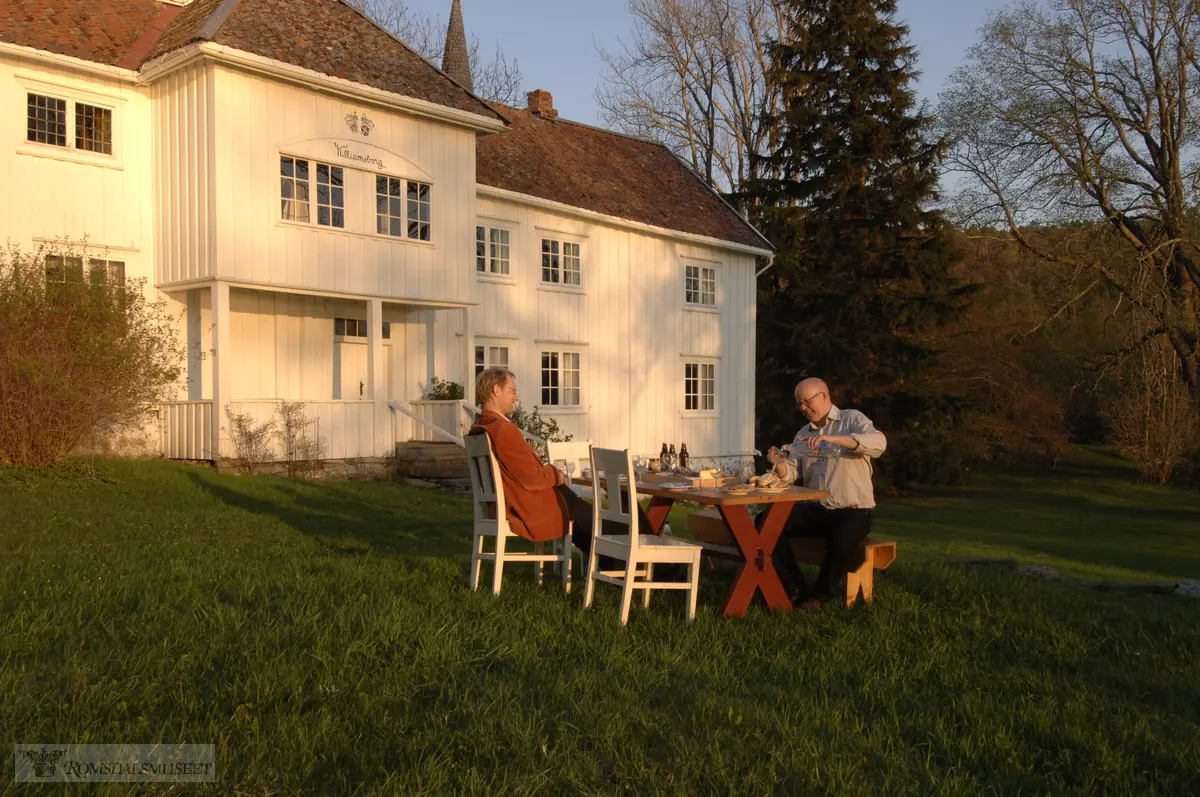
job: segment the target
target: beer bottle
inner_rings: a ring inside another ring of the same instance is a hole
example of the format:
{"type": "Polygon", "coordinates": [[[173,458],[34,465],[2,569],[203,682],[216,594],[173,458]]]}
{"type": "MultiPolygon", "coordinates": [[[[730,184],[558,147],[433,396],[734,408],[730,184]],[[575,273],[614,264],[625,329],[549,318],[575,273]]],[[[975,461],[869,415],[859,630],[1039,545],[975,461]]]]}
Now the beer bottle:
{"type": "Polygon", "coordinates": [[[681,443],[679,454],[679,468],[684,469],[689,468],[689,455],[686,447],[686,443],[681,443]]]}
{"type": "Polygon", "coordinates": [[[664,472],[670,470],[670,463],[667,443],[665,441],[662,446],[659,459],[660,463],[660,469],[664,472]]]}
{"type": "Polygon", "coordinates": [[[678,465],[678,459],[675,448],[674,444],[670,444],[669,455],[671,464],[670,467],[673,471],[678,465]]]}

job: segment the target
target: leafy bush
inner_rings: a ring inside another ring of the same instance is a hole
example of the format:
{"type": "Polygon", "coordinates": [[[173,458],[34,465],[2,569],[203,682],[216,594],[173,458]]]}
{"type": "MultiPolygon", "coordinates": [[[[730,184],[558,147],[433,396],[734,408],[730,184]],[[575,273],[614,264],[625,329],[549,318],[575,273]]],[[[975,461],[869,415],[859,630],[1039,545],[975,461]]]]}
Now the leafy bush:
{"type": "MultiPolygon", "coordinates": [[[[514,424],[525,433],[549,442],[563,442],[572,440],[572,435],[563,432],[555,419],[542,417],[536,407],[530,411],[526,411],[522,406],[516,405],[509,417],[514,424]]],[[[531,443],[539,456],[544,460],[548,456],[545,446],[531,443]]]]}
{"type": "Polygon", "coordinates": [[[103,438],[142,425],[154,406],[167,398],[167,391],[180,378],[184,351],[164,301],[149,302],[145,296],[145,280],[112,279],[104,261],[92,259],[68,247],[42,247],[30,256],[11,245],[0,251],[0,388],[0,461],[38,469],[56,464],[87,439],[103,438]]]}
{"type": "Polygon", "coordinates": [[[427,401],[440,400],[462,400],[465,396],[464,386],[460,383],[441,379],[435,376],[429,381],[422,393],[422,399],[427,401]]]}
{"type": "Polygon", "coordinates": [[[310,434],[310,429],[315,426],[316,420],[305,415],[306,405],[302,402],[283,401],[276,407],[279,423],[274,434],[279,441],[284,454],[288,475],[294,477],[298,476],[309,477],[316,475],[319,469],[319,462],[324,458],[326,451],[326,439],[314,433],[310,434]]]}

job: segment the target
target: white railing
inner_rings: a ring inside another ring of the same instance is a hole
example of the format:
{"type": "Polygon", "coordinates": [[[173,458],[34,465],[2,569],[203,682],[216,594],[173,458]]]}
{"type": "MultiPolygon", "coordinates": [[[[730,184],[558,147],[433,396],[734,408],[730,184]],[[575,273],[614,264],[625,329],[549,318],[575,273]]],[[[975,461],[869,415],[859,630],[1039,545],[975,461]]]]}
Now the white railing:
{"type": "Polygon", "coordinates": [[[162,405],[160,435],[162,456],[172,459],[193,460],[211,460],[215,458],[211,449],[214,421],[212,400],[166,402],[162,405]]]}
{"type": "MultiPolygon", "coordinates": [[[[325,439],[325,459],[336,459],[391,456],[394,451],[396,440],[394,419],[386,407],[369,400],[359,401],[324,400],[320,401],[303,401],[305,415],[311,423],[310,434],[325,439]]],[[[249,414],[256,425],[276,420],[276,409],[281,401],[276,399],[230,401],[229,408],[235,414],[249,414]]],[[[225,455],[234,455],[232,443],[226,428],[222,435],[222,450],[225,455]]],[[[281,461],[284,457],[278,439],[272,438],[272,455],[281,461]]]]}
{"type": "MultiPolygon", "coordinates": [[[[465,448],[465,443],[461,437],[445,429],[429,418],[423,416],[429,413],[423,411],[426,407],[417,405],[446,405],[457,405],[457,401],[430,401],[410,402],[417,411],[411,411],[403,406],[403,402],[395,401],[390,401],[386,404],[392,410],[405,416],[415,421],[431,435],[456,444],[465,448]]],[[[424,435],[417,437],[422,432],[414,431],[413,440],[425,440],[424,435]]]]}

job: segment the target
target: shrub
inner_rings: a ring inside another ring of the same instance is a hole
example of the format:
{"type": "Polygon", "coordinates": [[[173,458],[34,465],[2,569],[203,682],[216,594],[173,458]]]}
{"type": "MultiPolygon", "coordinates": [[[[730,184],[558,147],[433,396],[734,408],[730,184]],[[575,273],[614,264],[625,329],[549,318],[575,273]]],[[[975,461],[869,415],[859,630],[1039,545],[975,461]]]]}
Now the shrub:
{"type": "Polygon", "coordinates": [[[183,351],[175,325],[163,301],[149,302],[145,295],[145,280],[111,279],[106,266],[68,247],[42,247],[31,255],[24,254],[12,244],[0,251],[0,461],[37,469],[58,463],[86,439],[104,437],[142,425],[153,406],[161,402],[182,373],[183,351]]]}
{"type": "Polygon", "coordinates": [[[257,424],[253,415],[246,413],[234,414],[231,407],[227,405],[224,410],[229,423],[230,436],[234,446],[236,456],[226,459],[244,474],[253,475],[258,467],[272,459],[271,438],[276,433],[274,419],[257,424]]]}
{"type": "Polygon", "coordinates": [[[434,375],[422,392],[422,399],[427,401],[438,400],[462,400],[465,396],[464,388],[461,383],[440,379],[434,375]]]}
{"type": "Polygon", "coordinates": [[[275,410],[280,423],[274,432],[280,443],[287,466],[288,476],[312,477],[319,471],[319,463],[324,457],[326,450],[326,439],[309,431],[316,425],[316,420],[305,415],[306,405],[302,402],[282,401],[275,410]]]}
{"type": "MultiPolygon", "coordinates": [[[[540,415],[536,407],[530,411],[526,411],[522,406],[518,405],[513,410],[509,417],[514,424],[525,433],[549,442],[563,442],[572,440],[572,435],[563,432],[553,418],[545,418],[540,415]]],[[[548,455],[544,445],[531,444],[540,457],[545,460],[548,455]]]]}

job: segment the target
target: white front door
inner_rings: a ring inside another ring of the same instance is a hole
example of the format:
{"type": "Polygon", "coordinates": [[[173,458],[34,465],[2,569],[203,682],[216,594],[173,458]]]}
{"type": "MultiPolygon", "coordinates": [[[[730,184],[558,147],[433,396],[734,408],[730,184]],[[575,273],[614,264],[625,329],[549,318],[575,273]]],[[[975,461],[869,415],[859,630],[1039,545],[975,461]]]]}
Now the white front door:
{"type": "MultiPolygon", "coordinates": [[[[340,341],[335,344],[334,369],[334,400],[363,400],[367,398],[368,375],[368,346],[364,343],[340,341]]],[[[385,400],[391,398],[391,367],[392,347],[385,342],[383,354],[383,396],[385,400]]]]}

